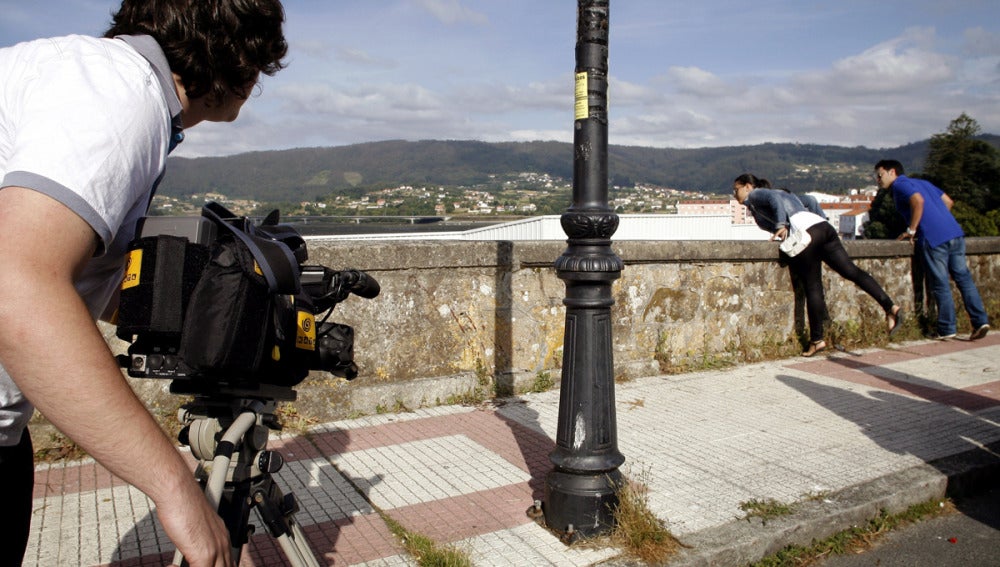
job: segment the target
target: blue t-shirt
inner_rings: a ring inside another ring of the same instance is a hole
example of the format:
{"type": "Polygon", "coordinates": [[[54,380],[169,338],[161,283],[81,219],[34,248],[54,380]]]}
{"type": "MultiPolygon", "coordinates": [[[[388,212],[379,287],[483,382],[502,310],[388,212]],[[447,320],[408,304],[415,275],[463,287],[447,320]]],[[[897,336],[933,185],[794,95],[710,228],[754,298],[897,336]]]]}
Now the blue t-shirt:
{"type": "Polygon", "coordinates": [[[953,239],[965,236],[962,229],[942,199],[944,192],[929,182],[921,179],[914,179],[901,175],[896,178],[891,187],[891,193],[897,210],[908,224],[912,221],[912,213],[910,206],[910,199],[913,195],[918,193],[922,196],[924,203],[923,213],[916,234],[917,242],[925,242],[930,247],[935,247],[953,239]]]}

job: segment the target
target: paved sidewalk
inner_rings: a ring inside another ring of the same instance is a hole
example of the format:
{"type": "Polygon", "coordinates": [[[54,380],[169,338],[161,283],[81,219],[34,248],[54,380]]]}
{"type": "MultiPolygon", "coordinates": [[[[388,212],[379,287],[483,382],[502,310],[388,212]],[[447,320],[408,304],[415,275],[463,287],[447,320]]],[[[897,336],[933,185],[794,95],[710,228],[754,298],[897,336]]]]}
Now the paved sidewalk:
{"type": "MultiPolygon", "coordinates": [[[[944,494],[946,484],[986,478],[999,483],[996,448],[1000,446],[1000,332],[979,341],[915,342],[857,353],[833,351],[828,357],[765,362],[715,371],[643,378],[616,386],[619,449],[627,458],[623,472],[648,484],[650,508],[688,548],[669,565],[742,565],[793,542],[805,543],[865,520],[880,508],[897,509],[944,494]],[[795,515],[762,524],[745,520],[739,504],[757,498],[797,504],[795,515]]],[[[287,464],[275,476],[285,492],[294,492],[302,509],[296,516],[322,565],[415,566],[373,510],[374,504],[410,530],[467,551],[476,566],[626,564],[613,549],[568,547],[524,514],[535,499],[541,499],[556,431],[558,391],[515,397],[489,408],[445,407],[324,424],[303,437],[274,436],[268,446],[284,455],[287,464]]],[[[36,479],[32,533],[25,566],[167,565],[173,553],[147,498],[89,461],[38,468],[36,479]]],[[[284,565],[283,554],[261,528],[243,556],[242,566],[284,565]]]]}

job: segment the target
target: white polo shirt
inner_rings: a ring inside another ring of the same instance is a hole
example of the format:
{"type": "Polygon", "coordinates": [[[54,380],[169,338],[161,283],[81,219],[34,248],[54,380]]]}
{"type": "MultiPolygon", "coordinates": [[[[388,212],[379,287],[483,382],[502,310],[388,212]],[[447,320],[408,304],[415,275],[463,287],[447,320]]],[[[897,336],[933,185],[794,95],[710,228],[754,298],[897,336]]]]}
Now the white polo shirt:
{"type": "MultiPolygon", "coordinates": [[[[164,171],[171,138],[180,133],[180,104],[165,55],[150,36],[124,36],[114,39],[70,36],[31,41],[0,50],[0,133],[0,188],[19,185],[45,194],[68,206],[90,225],[99,238],[100,247],[75,284],[96,321],[103,312],[121,279],[125,252],[134,235],[135,223],[145,214],[157,181],[164,171]]],[[[4,370],[0,367],[0,445],[16,444],[32,410],[4,370]]]]}

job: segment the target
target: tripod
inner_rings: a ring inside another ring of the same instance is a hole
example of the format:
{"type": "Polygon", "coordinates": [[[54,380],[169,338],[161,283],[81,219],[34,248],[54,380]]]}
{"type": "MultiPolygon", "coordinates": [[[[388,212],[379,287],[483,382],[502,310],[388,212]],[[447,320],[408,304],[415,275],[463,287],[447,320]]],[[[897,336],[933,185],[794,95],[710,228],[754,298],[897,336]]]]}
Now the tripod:
{"type": "MultiPolygon", "coordinates": [[[[250,510],[255,508],[269,533],[277,542],[293,567],[320,567],[293,515],[299,508],[293,494],[284,494],[271,476],[285,464],[281,454],[266,449],[268,430],[280,428],[274,413],[278,401],[291,401],[297,397],[291,388],[261,384],[245,387],[235,387],[184,380],[173,380],[170,393],[195,395],[194,400],[181,408],[177,416],[184,427],[180,436],[181,442],[189,446],[198,463],[195,475],[210,501],[217,509],[229,532],[234,561],[238,564],[244,546],[256,528],[248,523],[250,510]]],[[[188,565],[178,550],[173,561],[176,565],[188,565]]]]}

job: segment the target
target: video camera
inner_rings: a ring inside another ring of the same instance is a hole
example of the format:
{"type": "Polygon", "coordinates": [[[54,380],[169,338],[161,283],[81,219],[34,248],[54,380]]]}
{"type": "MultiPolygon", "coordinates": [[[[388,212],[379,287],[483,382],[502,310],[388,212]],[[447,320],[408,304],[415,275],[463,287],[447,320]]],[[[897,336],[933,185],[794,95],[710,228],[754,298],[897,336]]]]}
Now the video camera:
{"type": "Polygon", "coordinates": [[[287,389],[303,380],[310,370],[322,370],[353,380],[358,370],[353,360],[354,331],[350,326],[327,321],[334,307],[352,294],[371,299],[380,294],[379,284],[365,272],[356,270],[337,271],[319,265],[305,265],[308,256],[304,239],[291,226],[280,224],[277,210],[255,225],[247,217],[237,217],[217,203],[207,203],[200,217],[144,217],[131,246],[121,288],[117,325],[117,337],[132,343],[119,361],[131,377],[174,379],[182,390],[225,389],[255,389],[271,386],[287,389]]]}

